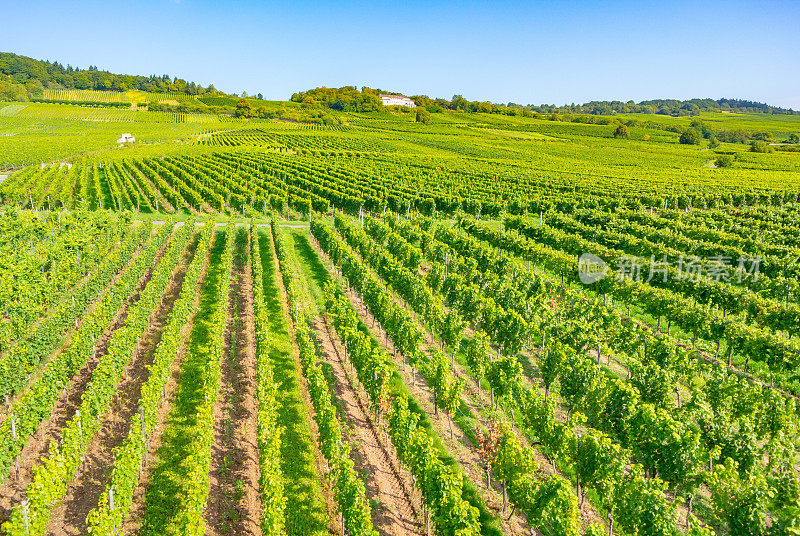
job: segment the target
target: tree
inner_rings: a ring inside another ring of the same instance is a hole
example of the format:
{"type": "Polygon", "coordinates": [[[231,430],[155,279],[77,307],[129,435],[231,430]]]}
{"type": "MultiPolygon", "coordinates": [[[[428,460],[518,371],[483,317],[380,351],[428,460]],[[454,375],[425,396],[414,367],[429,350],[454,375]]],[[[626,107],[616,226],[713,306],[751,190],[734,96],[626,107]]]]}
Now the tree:
{"type": "Polygon", "coordinates": [[[80,72],[76,72],[74,76],[74,85],[76,89],[88,89],[92,86],[88,75],[84,70],[80,72]]]}
{"type": "Polygon", "coordinates": [[[715,161],[716,167],[721,168],[728,168],[733,166],[734,161],[734,157],[731,155],[720,155],[715,161]]]}
{"type": "Polygon", "coordinates": [[[752,135],[753,139],[761,141],[770,142],[774,141],[772,133],[767,131],[755,131],[752,135]]]}
{"type": "Polygon", "coordinates": [[[694,145],[698,145],[701,139],[699,134],[696,130],[692,128],[687,128],[681,135],[679,141],[681,144],[694,145]]]}
{"type": "Polygon", "coordinates": [[[623,124],[619,124],[612,135],[616,138],[624,138],[626,139],[630,137],[629,130],[627,126],[623,124]]]}
{"type": "Polygon", "coordinates": [[[773,148],[765,141],[758,140],[751,142],[750,151],[757,153],[769,153],[774,152],[774,148],[773,148]]]}
{"type": "Polygon", "coordinates": [[[0,101],[25,101],[28,97],[23,85],[11,83],[7,83],[0,80],[0,101]]]}
{"type": "Polygon", "coordinates": [[[796,133],[791,133],[788,138],[788,142],[793,144],[797,144],[800,143],[800,136],[796,133]]]}
{"type": "Polygon", "coordinates": [[[466,111],[468,102],[463,96],[459,95],[454,95],[450,103],[450,108],[456,111],[466,111]]]}
{"type": "Polygon", "coordinates": [[[238,100],[235,113],[236,117],[252,117],[253,111],[250,104],[246,99],[243,98],[238,100]]]}
{"type": "Polygon", "coordinates": [[[416,110],[416,122],[425,124],[429,124],[431,120],[431,114],[427,109],[418,107],[416,110]]]}

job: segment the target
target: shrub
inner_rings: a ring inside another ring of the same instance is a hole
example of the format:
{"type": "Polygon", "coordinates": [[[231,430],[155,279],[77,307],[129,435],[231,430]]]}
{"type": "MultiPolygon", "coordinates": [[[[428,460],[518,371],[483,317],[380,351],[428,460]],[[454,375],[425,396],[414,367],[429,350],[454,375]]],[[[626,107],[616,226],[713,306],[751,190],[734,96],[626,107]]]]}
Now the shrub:
{"type": "Polygon", "coordinates": [[[766,141],[760,141],[756,140],[751,142],[750,151],[757,153],[769,153],[774,152],[774,148],[769,145],[766,141]]]}
{"type": "Polygon", "coordinates": [[[753,139],[761,141],[769,142],[773,141],[773,137],[771,133],[767,131],[755,131],[752,135],[753,139]]]}
{"type": "Polygon", "coordinates": [[[731,155],[720,155],[715,161],[716,167],[721,168],[728,168],[733,166],[734,161],[734,157],[731,155]]]}
{"type": "Polygon", "coordinates": [[[629,130],[627,126],[623,124],[619,124],[612,135],[616,138],[629,138],[630,136],[629,130]]]}
{"type": "Polygon", "coordinates": [[[679,141],[682,144],[698,145],[701,139],[699,134],[696,130],[692,128],[687,128],[681,135],[679,141]]]}

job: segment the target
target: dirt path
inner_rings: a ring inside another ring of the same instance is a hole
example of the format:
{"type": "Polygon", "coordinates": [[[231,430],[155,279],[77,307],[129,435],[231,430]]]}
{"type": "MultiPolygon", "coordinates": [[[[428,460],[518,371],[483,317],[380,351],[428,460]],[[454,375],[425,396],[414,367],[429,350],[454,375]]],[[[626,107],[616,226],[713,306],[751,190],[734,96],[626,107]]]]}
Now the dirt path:
{"type": "Polygon", "coordinates": [[[334,390],[338,405],[347,423],[348,441],[354,448],[356,467],[365,480],[367,498],[373,503],[372,518],[374,528],[383,536],[422,536],[425,531],[420,518],[421,506],[420,496],[415,490],[411,475],[401,467],[393,448],[383,432],[377,427],[370,414],[364,393],[358,392],[357,383],[346,370],[343,345],[336,335],[323,320],[317,316],[312,324],[321,346],[323,360],[329,364],[335,381],[334,390]]]}
{"type": "Polygon", "coordinates": [[[205,516],[207,522],[206,533],[210,535],[243,535],[260,536],[260,529],[259,455],[257,442],[258,410],[256,395],[256,370],[252,276],[249,263],[249,243],[246,238],[243,244],[237,242],[237,255],[234,265],[228,307],[228,324],[226,330],[222,367],[221,392],[215,407],[214,441],[210,471],[210,491],[205,516]]]}
{"type": "Polygon", "coordinates": [[[63,501],[54,508],[47,533],[54,536],[87,534],[86,516],[97,504],[114,463],[114,452],[128,436],[130,421],[137,409],[142,386],[149,376],[149,368],[160,340],[170,312],[179,294],[187,268],[197,246],[199,235],[195,234],[186,246],[159,305],[151,315],[149,324],[140,341],[136,354],[126,367],[123,378],[119,383],[110,408],[99,431],[88,445],[83,463],[63,501]]]}
{"type": "MultiPolygon", "coordinates": [[[[141,277],[134,292],[121,307],[113,321],[106,329],[98,340],[93,354],[71,380],[69,386],[63,390],[49,417],[38,426],[37,432],[29,438],[19,457],[19,474],[12,468],[11,475],[0,484],[0,525],[9,519],[13,506],[23,500],[25,487],[33,480],[33,470],[42,458],[48,454],[51,442],[60,442],[61,432],[81,404],[81,398],[91,379],[94,369],[102,356],[106,354],[110,339],[115,331],[125,323],[129,307],[138,300],[140,292],[149,281],[152,274],[152,266],[141,277]]],[[[116,285],[122,274],[126,271],[142,250],[141,249],[134,254],[129,262],[114,278],[109,287],[116,285]]],[[[161,258],[169,242],[155,256],[154,265],[161,258]]]]}

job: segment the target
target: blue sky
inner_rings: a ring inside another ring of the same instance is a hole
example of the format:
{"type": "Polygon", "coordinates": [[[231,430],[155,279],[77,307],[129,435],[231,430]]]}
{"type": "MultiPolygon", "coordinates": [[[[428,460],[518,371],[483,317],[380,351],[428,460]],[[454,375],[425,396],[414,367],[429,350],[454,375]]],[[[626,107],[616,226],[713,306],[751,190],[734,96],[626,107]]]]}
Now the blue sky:
{"type": "Polygon", "coordinates": [[[591,100],[712,97],[737,97],[800,110],[800,2],[509,2],[306,2],[173,0],[114,2],[72,2],[44,0],[34,3],[1,1],[0,49],[86,68],[90,63],[113,72],[174,75],[231,92],[263,93],[265,98],[287,99],[293,92],[317,86],[363,85],[407,93],[449,98],[457,92],[469,99],[526,104],[585,102],[591,100]]]}

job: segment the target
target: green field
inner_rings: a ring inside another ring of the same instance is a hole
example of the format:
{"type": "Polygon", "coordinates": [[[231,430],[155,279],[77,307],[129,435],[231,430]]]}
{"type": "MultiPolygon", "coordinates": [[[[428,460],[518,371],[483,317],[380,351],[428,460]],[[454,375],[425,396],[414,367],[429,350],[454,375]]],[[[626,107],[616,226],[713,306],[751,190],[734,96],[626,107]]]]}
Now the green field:
{"type": "Polygon", "coordinates": [[[602,117],[433,112],[427,124],[400,110],[358,113],[313,109],[305,104],[249,99],[250,106],[305,115],[314,122],[142,110],[140,104],[170,102],[237,107],[238,97],[47,89],[46,102],[0,102],[0,397],[8,402],[0,411],[0,534],[100,534],[425,535],[460,536],[621,534],[630,536],[791,535],[800,528],[800,480],[798,476],[800,369],[800,152],[786,150],[790,134],[800,132],[799,115],[710,113],[681,117],[633,113],[602,117]],[[680,142],[689,127],[772,139],[760,153],[749,143],[680,142]],[[124,132],[137,141],[117,145],[124,132]]]}

